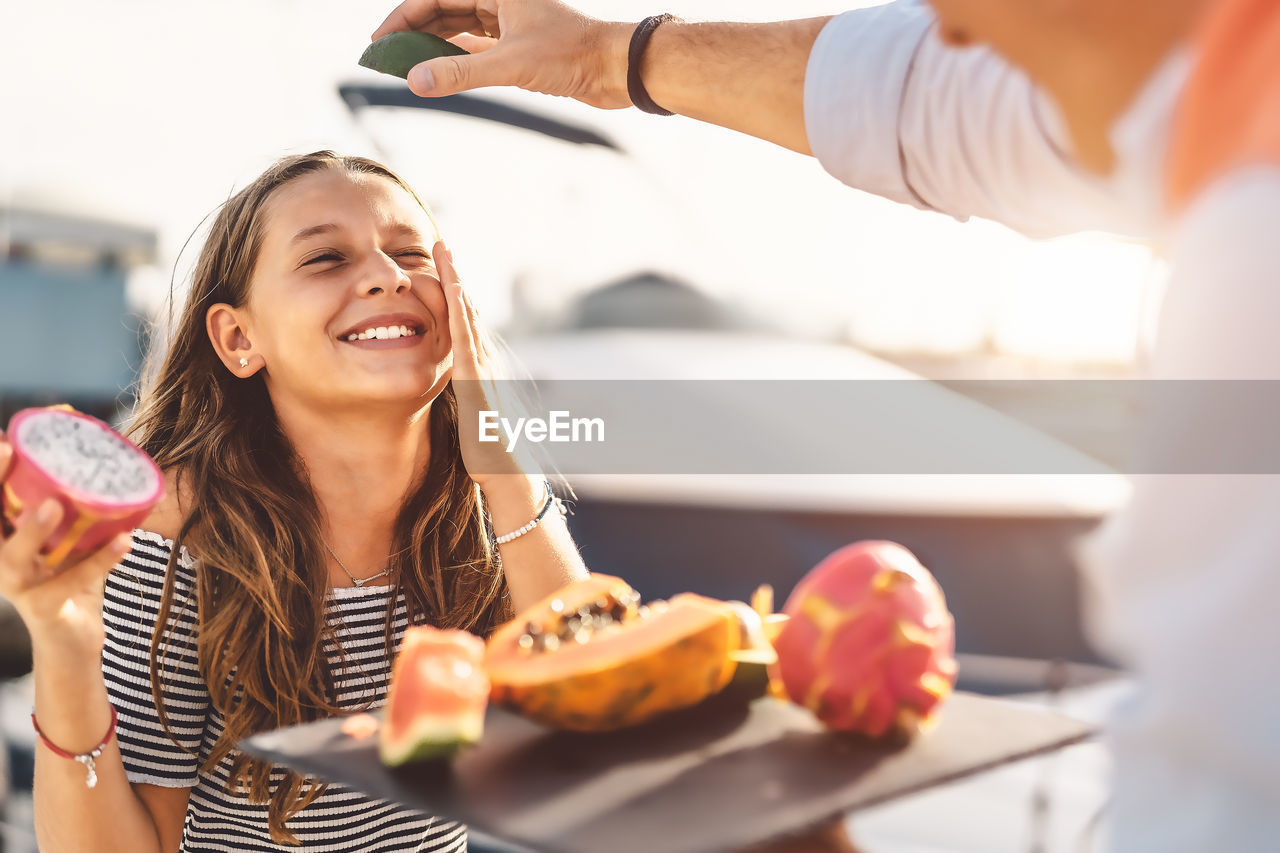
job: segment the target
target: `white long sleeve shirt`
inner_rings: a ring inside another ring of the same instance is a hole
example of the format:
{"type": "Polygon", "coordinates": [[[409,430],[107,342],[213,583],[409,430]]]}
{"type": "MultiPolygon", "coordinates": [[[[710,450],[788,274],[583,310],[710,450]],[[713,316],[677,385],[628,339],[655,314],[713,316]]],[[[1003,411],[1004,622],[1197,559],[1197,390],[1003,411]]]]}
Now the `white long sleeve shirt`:
{"type": "MultiPolygon", "coordinates": [[[[805,121],[812,151],[831,174],[850,186],[959,218],[984,216],[1036,237],[1099,229],[1149,241],[1173,263],[1150,371],[1158,379],[1280,379],[1280,234],[1280,165],[1256,165],[1221,177],[1178,218],[1165,216],[1160,182],[1173,110],[1189,63],[1178,56],[1167,61],[1111,134],[1120,161],[1113,177],[1097,178],[1072,162],[1068,137],[1052,103],[1022,74],[987,49],[949,49],[938,40],[930,10],[909,1],[839,15],[823,29],[812,51],[806,76],[805,121]]],[[[1140,700],[1115,721],[1109,734],[1117,766],[1111,847],[1121,853],[1280,850],[1280,477],[1262,470],[1257,475],[1135,475],[1132,499],[1084,548],[1088,617],[1093,638],[1136,670],[1143,688],[1140,700]]],[[[1143,447],[1154,459],[1174,452],[1189,431],[1207,440],[1217,428],[1215,413],[1193,410],[1189,394],[1185,410],[1175,405],[1143,425],[1143,447]]],[[[1260,455],[1267,438],[1254,429],[1260,455]]]]}

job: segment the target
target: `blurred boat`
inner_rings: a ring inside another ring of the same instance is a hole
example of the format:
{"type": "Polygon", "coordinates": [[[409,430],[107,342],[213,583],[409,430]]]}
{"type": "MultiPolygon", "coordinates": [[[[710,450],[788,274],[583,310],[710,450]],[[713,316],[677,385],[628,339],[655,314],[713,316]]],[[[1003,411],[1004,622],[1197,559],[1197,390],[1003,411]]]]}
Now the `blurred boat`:
{"type": "MultiPolygon", "coordinates": [[[[892,539],[909,547],[937,574],[957,618],[959,650],[970,654],[1098,662],[1082,630],[1074,547],[1127,496],[1127,483],[1104,465],[1003,414],[852,347],[793,339],[667,271],[636,269],[634,256],[624,256],[603,285],[565,288],[549,309],[549,295],[515,280],[507,332],[511,352],[534,380],[722,380],[703,387],[738,433],[724,438],[743,448],[784,446],[797,457],[796,471],[819,471],[821,449],[830,436],[751,395],[751,380],[895,381],[908,388],[922,426],[912,438],[923,455],[957,424],[996,448],[1020,448],[1045,460],[1044,470],[1071,472],[1060,476],[1025,474],[794,475],[597,473],[567,477],[577,494],[570,524],[589,567],[625,576],[651,598],[690,589],[721,597],[746,599],[758,583],[772,583],[781,601],[802,575],[830,551],[859,538],[892,539]]],[[[646,209],[646,220],[666,228],[656,196],[639,199],[627,171],[628,150],[606,132],[534,110],[529,100],[489,102],[483,94],[419,100],[399,86],[344,85],[339,94],[394,167],[414,173],[437,161],[455,163],[462,145],[481,153],[523,131],[519,172],[554,186],[557,180],[581,196],[580,176],[539,156],[562,157],[567,149],[576,157],[607,156],[630,206],[646,209]],[[396,122],[395,115],[414,114],[416,123],[396,122]],[[459,117],[472,120],[460,133],[459,117]]],[[[876,451],[894,442],[907,453],[906,437],[875,430],[877,418],[870,416],[852,425],[849,440],[876,451]]],[[[597,405],[618,405],[626,395],[592,383],[597,405]]],[[[597,226],[629,233],[612,209],[596,211],[597,226]]],[[[465,191],[457,186],[438,202],[447,211],[465,191]]],[[[499,169],[515,158],[487,158],[499,169]]]]}

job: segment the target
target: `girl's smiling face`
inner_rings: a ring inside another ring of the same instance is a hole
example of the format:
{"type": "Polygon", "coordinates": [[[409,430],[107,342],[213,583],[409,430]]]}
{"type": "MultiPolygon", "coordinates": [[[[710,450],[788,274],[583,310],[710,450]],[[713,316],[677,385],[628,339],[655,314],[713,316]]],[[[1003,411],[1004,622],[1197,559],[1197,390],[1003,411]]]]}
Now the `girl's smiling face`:
{"type": "Polygon", "coordinates": [[[415,410],[430,401],[448,381],[452,360],[446,305],[431,253],[437,237],[434,223],[415,197],[389,178],[332,168],[297,177],[274,192],[264,210],[264,231],[244,306],[214,305],[207,311],[208,334],[232,361],[248,356],[251,370],[261,369],[275,404],[289,400],[331,410],[382,403],[412,403],[415,410]]]}

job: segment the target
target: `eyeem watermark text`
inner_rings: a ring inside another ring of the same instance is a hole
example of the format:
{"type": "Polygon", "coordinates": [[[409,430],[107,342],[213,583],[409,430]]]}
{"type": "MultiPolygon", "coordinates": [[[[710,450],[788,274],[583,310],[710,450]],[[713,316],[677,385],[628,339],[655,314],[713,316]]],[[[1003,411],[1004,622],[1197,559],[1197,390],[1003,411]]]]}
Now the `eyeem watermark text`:
{"type": "Polygon", "coordinates": [[[509,419],[501,417],[497,411],[482,409],[479,413],[479,441],[484,442],[501,442],[503,434],[507,436],[505,451],[512,452],[522,437],[532,443],[603,442],[605,425],[602,418],[571,417],[570,412],[563,410],[552,410],[548,419],[534,417],[509,419]]]}

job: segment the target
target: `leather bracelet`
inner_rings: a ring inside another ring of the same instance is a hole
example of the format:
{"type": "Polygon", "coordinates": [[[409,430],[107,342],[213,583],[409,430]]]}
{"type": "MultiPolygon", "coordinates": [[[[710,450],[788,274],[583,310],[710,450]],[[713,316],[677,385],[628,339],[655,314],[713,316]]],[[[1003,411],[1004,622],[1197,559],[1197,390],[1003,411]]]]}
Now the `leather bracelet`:
{"type": "Polygon", "coordinates": [[[59,747],[49,740],[40,728],[33,710],[31,717],[34,729],[39,739],[51,752],[60,757],[77,761],[85,765],[87,773],[86,787],[91,789],[96,786],[98,779],[94,761],[100,756],[115,733],[118,719],[117,712],[113,705],[109,705],[111,712],[111,721],[107,732],[97,746],[87,753],[74,754],[59,747]]]}
{"type": "Polygon", "coordinates": [[[675,114],[661,107],[654,102],[645,88],[640,73],[641,60],[650,38],[658,26],[669,21],[678,20],[673,14],[665,13],[648,17],[639,23],[633,33],[629,47],[627,79],[628,93],[633,104],[644,112],[657,115],[669,116],[675,114]]]}

